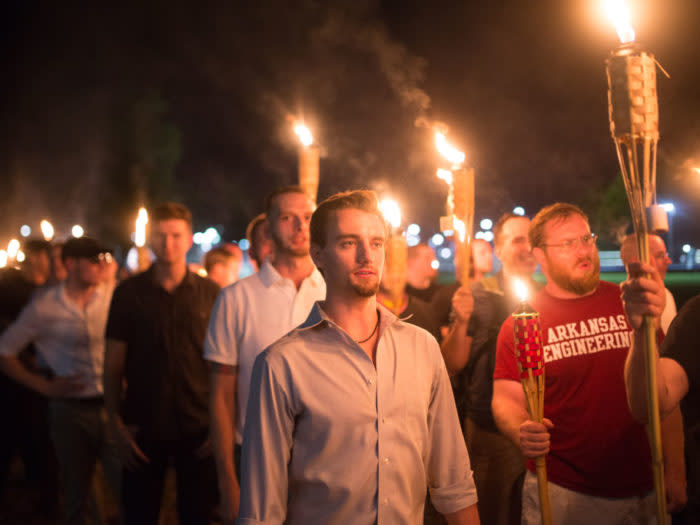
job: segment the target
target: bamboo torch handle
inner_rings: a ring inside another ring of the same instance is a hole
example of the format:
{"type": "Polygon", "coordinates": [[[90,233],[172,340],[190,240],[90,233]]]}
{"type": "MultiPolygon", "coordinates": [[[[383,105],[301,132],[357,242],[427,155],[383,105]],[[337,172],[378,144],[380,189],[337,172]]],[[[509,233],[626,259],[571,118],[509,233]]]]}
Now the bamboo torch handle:
{"type": "Polygon", "coordinates": [[[535,459],[535,463],[538,486],[542,524],[545,525],[551,525],[552,521],[551,514],[551,509],[548,494],[547,477],[545,457],[541,456],[535,459]]]}
{"type": "Polygon", "coordinates": [[[656,370],[657,352],[656,329],[653,317],[645,315],[643,323],[646,345],[646,354],[648,417],[649,441],[651,445],[652,467],[656,501],[657,524],[666,524],[667,517],[665,494],[663,458],[661,442],[661,436],[656,370]]]}

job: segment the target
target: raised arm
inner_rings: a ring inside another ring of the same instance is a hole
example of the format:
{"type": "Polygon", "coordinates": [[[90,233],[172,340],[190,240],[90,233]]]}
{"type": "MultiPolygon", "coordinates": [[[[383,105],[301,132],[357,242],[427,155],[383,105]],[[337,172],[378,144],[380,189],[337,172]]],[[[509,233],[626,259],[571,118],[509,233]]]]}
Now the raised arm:
{"type": "Polygon", "coordinates": [[[452,309],[455,314],[455,318],[449,327],[447,335],[444,338],[441,345],[441,350],[448,372],[450,376],[457,374],[466,366],[471,352],[472,338],[468,336],[468,327],[474,305],[473,297],[469,288],[462,286],[455,293],[452,299],[452,309]]]}

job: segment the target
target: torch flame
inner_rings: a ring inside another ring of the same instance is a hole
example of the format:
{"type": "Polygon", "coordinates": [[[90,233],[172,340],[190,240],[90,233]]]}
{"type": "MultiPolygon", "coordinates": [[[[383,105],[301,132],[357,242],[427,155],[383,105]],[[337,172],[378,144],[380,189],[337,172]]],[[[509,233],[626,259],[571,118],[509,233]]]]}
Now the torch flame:
{"type": "Polygon", "coordinates": [[[528,298],[529,292],[527,285],[523,281],[519,279],[514,279],[514,286],[516,294],[519,298],[521,302],[525,302],[528,298]]]}
{"type": "Polygon", "coordinates": [[[146,240],[146,225],[148,222],[148,215],[147,210],[143,207],[141,207],[138,212],[135,229],[134,242],[137,247],[144,247],[146,240]]]}
{"type": "Polygon", "coordinates": [[[8,255],[6,251],[1,249],[0,250],[0,268],[5,268],[7,265],[8,259],[8,255]]]}
{"type": "Polygon", "coordinates": [[[453,182],[453,175],[451,171],[443,169],[437,169],[437,177],[442,180],[444,180],[450,186],[453,182]]]}
{"type": "Polygon", "coordinates": [[[49,241],[53,238],[54,234],[54,228],[52,224],[47,220],[42,220],[40,223],[40,227],[45,240],[49,241]]]}
{"type": "Polygon", "coordinates": [[[436,146],[441,155],[443,155],[452,165],[457,166],[462,164],[465,159],[465,154],[456,148],[448,142],[444,134],[440,132],[436,132],[435,135],[436,146]]]}
{"type": "Polygon", "coordinates": [[[621,42],[623,44],[635,41],[635,32],[631,25],[631,17],[629,8],[624,0],[606,0],[605,5],[605,9],[608,17],[615,26],[617,32],[621,42]]]}
{"type": "Polygon", "coordinates": [[[20,244],[18,240],[16,239],[11,239],[8,244],[7,253],[8,257],[12,258],[16,258],[18,251],[19,253],[20,244]]]}
{"type": "Polygon", "coordinates": [[[379,208],[382,213],[386,222],[387,222],[394,228],[398,228],[401,223],[401,213],[400,208],[397,202],[391,199],[383,199],[379,204],[379,208]]]}
{"type": "Polygon", "coordinates": [[[465,224],[462,220],[455,217],[453,220],[453,227],[457,234],[459,241],[463,243],[466,239],[466,228],[465,224]]]}
{"type": "Polygon", "coordinates": [[[313,142],[313,137],[309,128],[302,124],[296,124],[294,127],[294,131],[299,138],[302,144],[306,147],[311,146],[313,142]]]}

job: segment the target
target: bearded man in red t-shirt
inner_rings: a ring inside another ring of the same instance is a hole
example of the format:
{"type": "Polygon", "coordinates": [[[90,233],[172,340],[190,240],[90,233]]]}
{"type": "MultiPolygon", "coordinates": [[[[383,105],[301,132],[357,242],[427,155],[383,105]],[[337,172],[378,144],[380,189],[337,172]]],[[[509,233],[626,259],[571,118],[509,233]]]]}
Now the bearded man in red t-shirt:
{"type": "Polygon", "coordinates": [[[534,474],[534,458],[546,454],[550,499],[554,524],[581,524],[612,525],[634,523],[655,523],[649,448],[644,427],[632,418],[627,405],[623,375],[624,362],[630,345],[631,328],[625,315],[617,285],[600,281],[600,267],[595,234],[591,233],[586,215],[575,205],[557,203],[541,210],[531,222],[529,238],[535,256],[547,280],[546,286],[530,301],[541,317],[545,364],[544,424],[530,421],[514,355],[512,318],[503,323],[498,339],[492,410],[499,429],[517,444],[528,461],[528,473],[524,482],[522,524],[540,524],[540,517],[536,478],[534,474]]]}

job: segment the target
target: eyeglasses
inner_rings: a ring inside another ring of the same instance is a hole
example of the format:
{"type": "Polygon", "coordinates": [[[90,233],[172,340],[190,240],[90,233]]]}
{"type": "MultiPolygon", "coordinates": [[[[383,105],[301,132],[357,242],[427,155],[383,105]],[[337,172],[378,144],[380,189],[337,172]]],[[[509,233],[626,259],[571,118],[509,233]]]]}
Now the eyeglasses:
{"type": "Polygon", "coordinates": [[[86,259],[90,262],[94,264],[98,264],[102,263],[109,264],[111,263],[113,259],[112,255],[108,252],[103,252],[105,253],[100,253],[86,259]]]}
{"type": "Polygon", "coordinates": [[[597,239],[597,235],[594,233],[589,233],[578,238],[569,239],[557,244],[542,244],[542,246],[549,247],[553,247],[560,248],[565,251],[571,251],[577,249],[581,245],[585,247],[591,247],[596,243],[597,239]]]}

